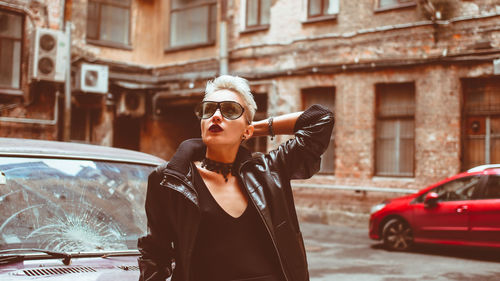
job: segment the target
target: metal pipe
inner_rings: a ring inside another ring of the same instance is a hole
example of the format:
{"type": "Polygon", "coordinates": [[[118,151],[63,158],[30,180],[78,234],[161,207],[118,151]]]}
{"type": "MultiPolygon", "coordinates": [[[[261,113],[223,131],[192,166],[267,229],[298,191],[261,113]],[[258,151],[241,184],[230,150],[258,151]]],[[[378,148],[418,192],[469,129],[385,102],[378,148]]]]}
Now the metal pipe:
{"type": "Polygon", "coordinates": [[[228,74],[229,69],[228,58],[228,44],[227,21],[227,2],[223,0],[224,1],[220,1],[220,13],[219,36],[219,74],[221,75],[228,74]]]}
{"type": "Polygon", "coordinates": [[[67,56],[68,56],[66,68],[65,91],[65,99],[64,114],[63,141],[70,141],[71,127],[71,22],[67,21],[65,26],[67,39],[68,48],[68,52],[67,56]]]}
{"type": "Polygon", "coordinates": [[[220,37],[219,44],[220,44],[219,48],[220,52],[219,51],[220,61],[220,71],[219,69],[220,75],[228,74],[228,62],[227,33],[227,24],[225,21],[221,21],[219,27],[220,25],[220,37]]]}

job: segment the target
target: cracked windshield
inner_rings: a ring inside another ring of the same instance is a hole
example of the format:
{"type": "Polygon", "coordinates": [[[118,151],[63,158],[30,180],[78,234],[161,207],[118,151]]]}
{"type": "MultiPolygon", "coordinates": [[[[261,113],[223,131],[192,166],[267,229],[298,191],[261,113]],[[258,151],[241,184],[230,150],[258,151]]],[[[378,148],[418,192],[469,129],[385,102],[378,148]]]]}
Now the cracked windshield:
{"type": "Polygon", "coordinates": [[[74,252],[105,251],[136,249],[137,238],[146,232],[146,219],[144,211],[144,200],[147,178],[153,167],[144,165],[82,160],[2,157],[0,163],[0,249],[27,248],[38,248],[56,251],[74,252]]]}

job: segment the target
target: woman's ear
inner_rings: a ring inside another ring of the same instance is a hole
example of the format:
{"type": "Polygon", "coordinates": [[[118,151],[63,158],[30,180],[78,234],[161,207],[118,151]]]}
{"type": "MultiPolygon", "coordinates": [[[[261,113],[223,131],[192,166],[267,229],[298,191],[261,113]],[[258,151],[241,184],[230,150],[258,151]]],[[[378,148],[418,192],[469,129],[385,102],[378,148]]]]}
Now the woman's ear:
{"type": "Polygon", "coordinates": [[[254,126],[252,125],[248,125],[245,130],[243,134],[243,137],[246,139],[248,139],[252,137],[254,130],[254,126]]]}

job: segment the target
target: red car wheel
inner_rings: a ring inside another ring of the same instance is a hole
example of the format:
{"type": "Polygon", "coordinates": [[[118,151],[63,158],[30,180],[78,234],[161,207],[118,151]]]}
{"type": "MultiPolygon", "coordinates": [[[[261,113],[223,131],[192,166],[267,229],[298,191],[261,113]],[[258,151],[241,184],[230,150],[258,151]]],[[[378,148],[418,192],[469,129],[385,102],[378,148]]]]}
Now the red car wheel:
{"type": "Polygon", "coordinates": [[[413,242],[413,235],[411,227],[404,221],[400,219],[391,219],[384,225],[383,232],[383,239],[385,247],[390,250],[402,251],[407,250],[412,246],[413,242]]]}

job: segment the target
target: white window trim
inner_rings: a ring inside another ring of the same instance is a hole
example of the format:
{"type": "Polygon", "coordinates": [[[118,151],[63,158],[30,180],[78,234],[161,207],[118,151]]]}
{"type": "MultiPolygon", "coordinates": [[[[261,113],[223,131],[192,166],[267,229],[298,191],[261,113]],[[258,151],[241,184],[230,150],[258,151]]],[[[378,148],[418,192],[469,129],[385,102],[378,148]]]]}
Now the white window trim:
{"type": "MultiPolygon", "coordinates": [[[[240,8],[240,20],[241,18],[239,30],[240,33],[244,33],[250,31],[265,29],[267,25],[258,26],[257,28],[252,27],[248,27],[246,26],[247,6],[247,0],[240,0],[241,7],[240,8]]],[[[270,11],[270,19],[271,21],[272,13],[272,8],[270,11]]]]}

